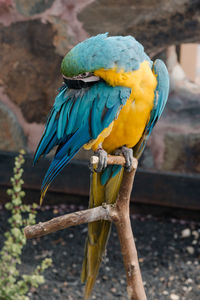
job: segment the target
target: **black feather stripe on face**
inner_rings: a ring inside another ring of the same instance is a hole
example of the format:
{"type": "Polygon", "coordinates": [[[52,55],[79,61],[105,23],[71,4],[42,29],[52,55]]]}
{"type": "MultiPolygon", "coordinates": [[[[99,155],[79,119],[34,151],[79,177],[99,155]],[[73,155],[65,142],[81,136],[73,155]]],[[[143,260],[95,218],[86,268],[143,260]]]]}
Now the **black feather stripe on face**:
{"type": "Polygon", "coordinates": [[[64,83],[69,87],[67,88],[74,89],[79,89],[91,87],[91,86],[100,81],[102,81],[103,80],[99,77],[93,75],[95,74],[91,73],[86,73],[82,74],[78,75],[80,76],[73,77],[71,78],[63,76],[64,83]]]}
{"type": "Polygon", "coordinates": [[[81,80],[77,80],[69,79],[64,78],[64,83],[69,87],[67,88],[74,89],[80,89],[90,87],[96,83],[99,81],[97,81],[85,82],[81,80]]]}

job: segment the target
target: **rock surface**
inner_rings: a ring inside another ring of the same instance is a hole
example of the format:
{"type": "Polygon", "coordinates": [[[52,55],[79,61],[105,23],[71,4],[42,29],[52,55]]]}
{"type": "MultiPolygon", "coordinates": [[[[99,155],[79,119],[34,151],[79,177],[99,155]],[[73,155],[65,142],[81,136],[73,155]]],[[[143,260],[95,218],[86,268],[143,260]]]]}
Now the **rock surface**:
{"type": "Polygon", "coordinates": [[[45,122],[47,113],[52,105],[57,88],[61,85],[62,79],[60,75],[60,67],[61,57],[55,53],[53,44],[54,32],[52,25],[49,23],[43,24],[39,20],[19,22],[8,27],[0,26],[0,45],[1,66],[1,81],[3,84],[5,92],[12,101],[20,107],[26,120],[30,122],[45,122]]]}
{"type": "Polygon", "coordinates": [[[171,0],[167,1],[163,0],[159,1],[153,0],[148,1],[146,0],[123,0],[125,1],[117,0],[104,0],[100,1],[93,1],[79,13],[78,18],[83,23],[84,29],[92,35],[94,35],[100,32],[105,32],[109,31],[111,35],[134,35],[144,46],[148,53],[159,53],[161,49],[163,49],[170,45],[183,43],[184,42],[196,42],[200,41],[200,22],[199,18],[200,10],[199,1],[197,0],[192,1],[188,0],[171,0]]]}
{"type": "Polygon", "coordinates": [[[17,151],[21,149],[26,149],[26,140],[21,127],[19,125],[15,116],[4,104],[0,102],[0,144],[1,150],[6,151],[13,149],[13,151],[17,151]]]}
{"type": "Polygon", "coordinates": [[[32,1],[22,0],[14,0],[14,2],[19,13],[26,16],[30,16],[44,12],[46,9],[50,8],[54,1],[55,0],[36,0],[32,1]]]}

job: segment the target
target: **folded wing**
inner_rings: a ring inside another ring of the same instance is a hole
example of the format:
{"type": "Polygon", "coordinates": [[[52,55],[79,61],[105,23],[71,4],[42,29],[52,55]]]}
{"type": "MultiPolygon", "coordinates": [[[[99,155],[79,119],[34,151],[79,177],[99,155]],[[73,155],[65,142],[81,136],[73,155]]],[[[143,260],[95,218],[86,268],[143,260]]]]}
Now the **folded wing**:
{"type": "Polygon", "coordinates": [[[100,82],[87,89],[73,90],[68,88],[66,85],[62,87],[56,99],[47,122],[45,130],[35,154],[34,163],[36,163],[41,155],[46,155],[54,146],[58,146],[56,154],[46,174],[42,184],[42,199],[49,185],[57,175],[73,157],[83,145],[97,138],[100,133],[111,124],[111,123],[115,118],[121,106],[125,104],[130,95],[131,90],[129,88],[121,87],[114,87],[109,86],[104,82],[100,82]]]}

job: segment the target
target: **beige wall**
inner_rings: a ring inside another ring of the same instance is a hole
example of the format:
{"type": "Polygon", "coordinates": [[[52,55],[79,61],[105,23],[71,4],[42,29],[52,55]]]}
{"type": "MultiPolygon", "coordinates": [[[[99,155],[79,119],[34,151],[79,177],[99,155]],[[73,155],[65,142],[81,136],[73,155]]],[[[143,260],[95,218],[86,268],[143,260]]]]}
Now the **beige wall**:
{"type": "Polygon", "coordinates": [[[197,65],[198,44],[183,44],[182,46],[181,44],[180,58],[180,62],[186,75],[190,80],[195,81],[196,77],[197,65]]]}

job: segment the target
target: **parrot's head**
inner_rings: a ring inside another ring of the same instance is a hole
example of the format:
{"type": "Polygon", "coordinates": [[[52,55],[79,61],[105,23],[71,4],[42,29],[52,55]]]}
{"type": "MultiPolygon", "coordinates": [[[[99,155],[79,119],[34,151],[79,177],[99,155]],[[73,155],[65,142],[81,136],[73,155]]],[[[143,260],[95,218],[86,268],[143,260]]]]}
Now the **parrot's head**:
{"type": "Polygon", "coordinates": [[[62,62],[61,69],[64,79],[69,88],[79,88],[91,85],[102,79],[97,71],[102,70],[114,70],[114,72],[127,72],[138,69],[141,61],[146,60],[151,63],[151,61],[144,51],[143,46],[132,37],[130,36],[122,37],[124,36],[115,36],[109,37],[107,32],[90,38],[78,44],[67,53],[62,62]]]}

